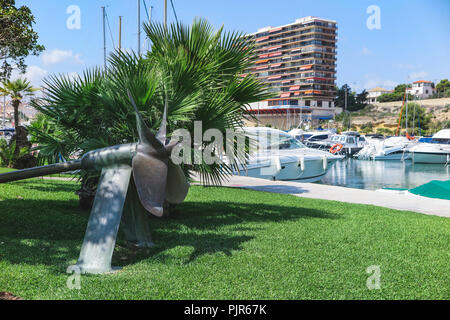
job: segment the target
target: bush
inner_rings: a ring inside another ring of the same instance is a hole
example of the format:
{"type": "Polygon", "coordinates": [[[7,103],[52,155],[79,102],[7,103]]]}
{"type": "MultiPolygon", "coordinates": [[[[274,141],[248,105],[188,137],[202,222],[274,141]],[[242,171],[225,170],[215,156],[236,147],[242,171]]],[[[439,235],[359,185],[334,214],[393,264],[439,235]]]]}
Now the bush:
{"type": "Polygon", "coordinates": [[[387,128],[379,128],[376,130],[376,134],[387,135],[393,135],[394,133],[391,129],[387,128]]]}
{"type": "Polygon", "coordinates": [[[0,139],[0,157],[2,165],[8,167],[8,168],[12,168],[14,163],[19,159],[29,155],[30,149],[26,147],[22,148],[17,152],[16,151],[16,141],[11,139],[11,143],[8,145],[5,139],[0,139]]]}

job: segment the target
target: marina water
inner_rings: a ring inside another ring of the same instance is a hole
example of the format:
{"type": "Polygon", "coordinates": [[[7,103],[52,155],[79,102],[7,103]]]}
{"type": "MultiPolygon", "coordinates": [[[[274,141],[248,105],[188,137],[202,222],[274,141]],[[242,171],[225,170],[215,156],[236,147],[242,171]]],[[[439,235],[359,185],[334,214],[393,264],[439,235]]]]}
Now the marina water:
{"type": "Polygon", "coordinates": [[[401,188],[410,189],[421,185],[427,183],[432,180],[450,180],[450,166],[445,166],[442,164],[415,164],[410,161],[385,161],[359,160],[348,158],[337,162],[330,168],[328,172],[318,183],[353,188],[372,190],[384,188],[401,188]]]}

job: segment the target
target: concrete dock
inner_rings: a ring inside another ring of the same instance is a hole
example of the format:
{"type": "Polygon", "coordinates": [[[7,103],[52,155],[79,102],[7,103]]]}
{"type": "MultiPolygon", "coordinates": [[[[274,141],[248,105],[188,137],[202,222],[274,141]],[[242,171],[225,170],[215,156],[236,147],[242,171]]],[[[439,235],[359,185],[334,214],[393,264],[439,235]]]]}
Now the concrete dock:
{"type": "Polygon", "coordinates": [[[300,197],[329,200],[359,204],[364,204],[390,208],[393,209],[409,211],[444,217],[450,217],[450,201],[430,198],[415,195],[405,191],[379,190],[374,191],[318,184],[314,183],[305,183],[286,181],[274,181],[243,176],[232,176],[229,180],[223,183],[223,186],[235,187],[277,193],[288,194],[300,197]]]}

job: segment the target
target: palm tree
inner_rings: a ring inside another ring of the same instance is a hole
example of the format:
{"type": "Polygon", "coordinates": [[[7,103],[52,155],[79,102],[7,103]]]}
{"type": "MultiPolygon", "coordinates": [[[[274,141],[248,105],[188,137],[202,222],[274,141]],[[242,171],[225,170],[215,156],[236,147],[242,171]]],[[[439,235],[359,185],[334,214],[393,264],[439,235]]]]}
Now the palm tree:
{"type": "Polygon", "coordinates": [[[19,107],[22,100],[25,96],[32,96],[36,89],[31,86],[30,82],[25,79],[18,79],[13,81],[7,80],[2,83],[3,87],[0,87],[0,91],[1,95],[8,96],[11,98],[14,111],[14,122],[15,132],[18,133],[17,129],[19,125],[19,107]]]}
{"type": "MultiPolygon", "coordinates": [[[[135,113],[126,94],[130,91],[149,128],[156,133],[160,125],[164,108],[168,104],[168,134],[179,128],[187,129],[194,137],[194,121],[202,121],[202,134],[211,127],[219,130],[225,135],[226,129],[236,129],[242,126],[245,118],[249,117],[248,104],[270,98],[263,83],[251,75],[242,76],[251,65],[254,54],[252,46],[243,41],[242,34],[235,32],[215,31],[206,20],[194,20],[193,25],[172,24],[167,29],[161,24],[144,25],[144,29],[153,44],[151,50],[144,56],[138,56],[133,53],[119,52],[111,54],[107,70],[99,69],[86,70],[82,75],[74,79],[67,76],[52,76],[45,80],[46,94],[41,98],[33,101],[32,105],[46,117],[45,128],[39,129],[38,125],[29,127],[34,140],[38,143],[40,162],[56,162],[61,155],[67,159],[100,147],[137,141],[135,113]]],[[[182,165],[187,177],[193,172],[198,172],[204,181],[218,184],[233,170],[228,163],[182,165]]],[[[237,152],[236,159],[230,159],[233,163],[246,161],[237,152]]],[[[195,153],[193,144],[190,152],[195,153]]]]}

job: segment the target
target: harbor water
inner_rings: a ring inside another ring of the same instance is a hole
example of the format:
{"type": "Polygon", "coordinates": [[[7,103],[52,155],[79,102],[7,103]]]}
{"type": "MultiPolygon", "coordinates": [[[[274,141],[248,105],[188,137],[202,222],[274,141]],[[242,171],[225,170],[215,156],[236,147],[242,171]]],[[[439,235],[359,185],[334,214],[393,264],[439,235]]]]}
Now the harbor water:
{"type": "Polygon", "coordinates": [[[375,190],[383,188],[400,188],[411,189],[426,183],[432,180],[450,180],[450,166],[445,166],[442,164],[415,164],[410,161],[384,161],[362,160],[349,158],[336,162],[329,170],[327,174],[317,183],[369,190],[375,190]]]}

